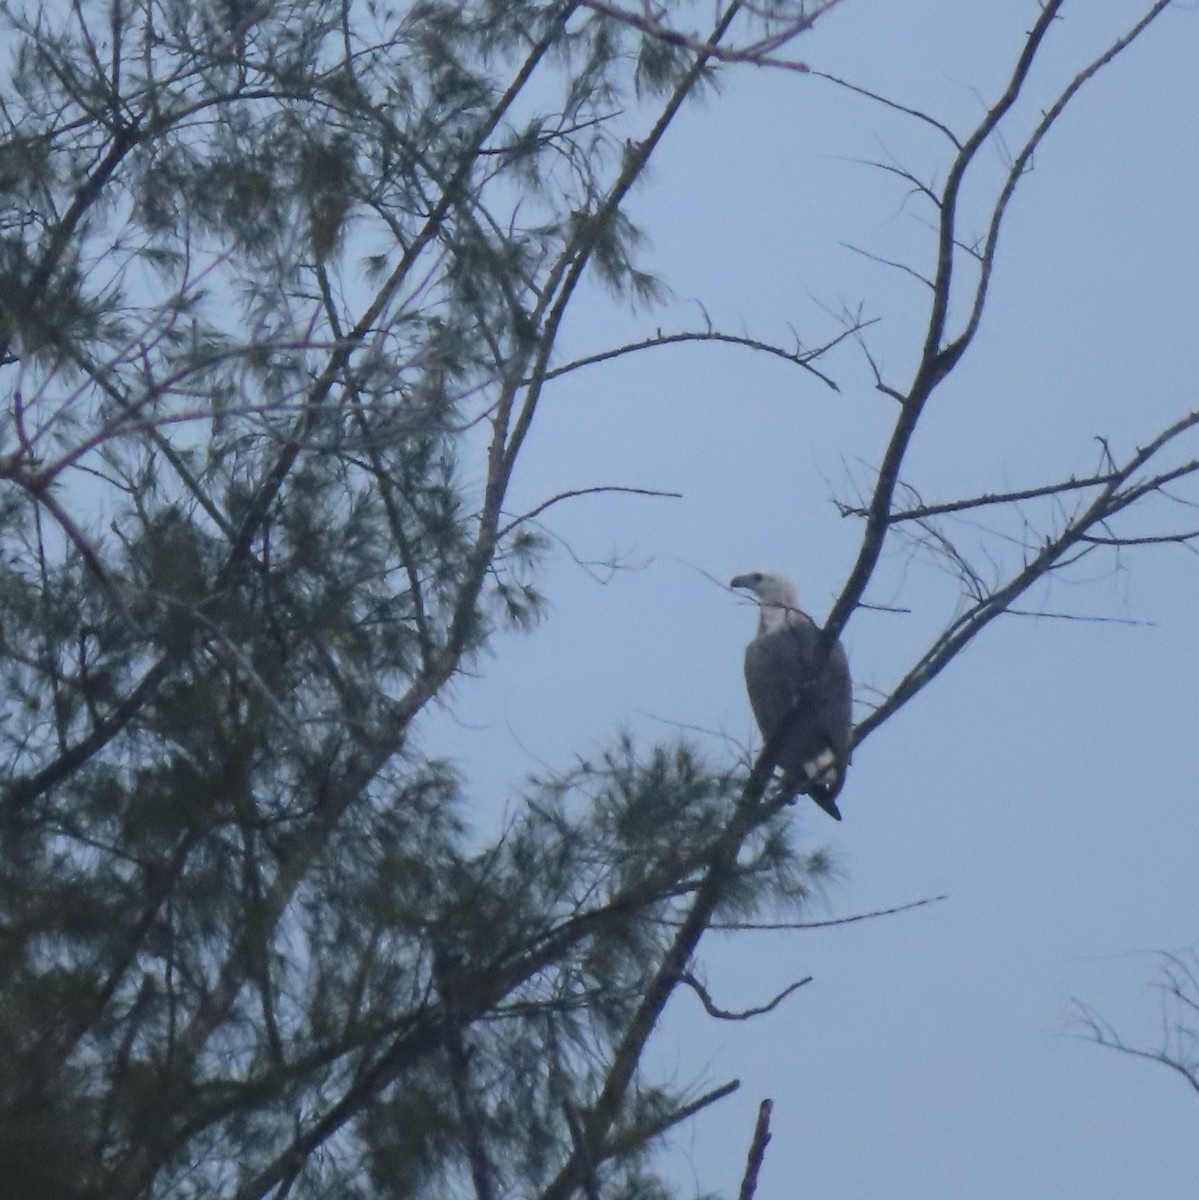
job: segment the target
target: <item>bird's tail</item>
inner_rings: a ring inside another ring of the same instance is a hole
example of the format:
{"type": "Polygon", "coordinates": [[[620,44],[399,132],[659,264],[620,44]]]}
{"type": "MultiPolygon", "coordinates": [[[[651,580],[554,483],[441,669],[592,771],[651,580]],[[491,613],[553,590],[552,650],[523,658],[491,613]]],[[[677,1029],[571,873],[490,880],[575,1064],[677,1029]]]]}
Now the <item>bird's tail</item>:
{"type": "Polygon", "coordinates": [[[811,780],[799,780],[789,775],[782,780],[782,787],[790,791],[787,803],[795,803],[799,795],[806,794],[824,811],[836,820],[841,821],[842,817],[835,802],[836,797],[841,789],[844,777],[842,772],[829,782],[819,782],[811,780]]]}
{"type": "Polygon", "coordinates": [[[839,822],[842,818],[834,800],[843,786],[845,775],[844,767],[837,762],[835,753],[831,748],[827,748],[804,765],[806,778],[799,784],[799,790],[809,795],[818,806],[839,822]]]}
{"type": "Polygon", "coordinates": [[[811,784],[807,790],[807,794],[820,808],[836,820],[841,822],[842,818],[835,801],[836,790],[826,785],[819,784],[811,784]]]}

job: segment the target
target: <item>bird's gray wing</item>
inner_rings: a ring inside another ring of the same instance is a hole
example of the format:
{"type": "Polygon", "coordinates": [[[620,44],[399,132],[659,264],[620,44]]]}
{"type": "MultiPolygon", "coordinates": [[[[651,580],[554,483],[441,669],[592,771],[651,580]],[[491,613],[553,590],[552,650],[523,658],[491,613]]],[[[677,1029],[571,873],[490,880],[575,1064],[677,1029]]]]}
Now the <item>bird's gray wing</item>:
{"type": "Polygon", "coordinates": [[[809,618],[797,613],[789,625],[754,638],[746,648],[745,675],[750,701],[763,736],[768,739],[784,720],[790,719],[788,734],[778,762],[790,774],[800,779],[807,777],[809,764],[831,752],[839,776],[849,761],[852,736],[852,689],[847,660],[842,647],[837,642],[817,677],[810,676],[821,634],[809,618]]]}
{"type": "Polygon", "coordinates": [[[820,723],[827,735],[839,763],[843,766],[848,764],[852,759],[853,709],[852,682],[847,657],[843,647],[839,641],[834,644],[821,674],[817,692],[819,698],[818,715],[820,723]]]}

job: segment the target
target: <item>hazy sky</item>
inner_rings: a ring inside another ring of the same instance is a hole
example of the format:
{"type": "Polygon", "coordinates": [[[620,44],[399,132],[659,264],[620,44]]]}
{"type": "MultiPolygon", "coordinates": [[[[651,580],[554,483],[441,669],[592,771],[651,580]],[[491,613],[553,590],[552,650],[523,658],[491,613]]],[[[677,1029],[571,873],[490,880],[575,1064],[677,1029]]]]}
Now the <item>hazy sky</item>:
{"type": "MultiPolygon", "coordinates": [[[[773,1133],[758,1197],[914,1200],[1049,1198],[1192,1200],[1199,1190],[1199,1101],[1176,1076],[1069,1036],[1070,996],[1089,1000],[1130,1037],[1152,1045],[1158,1016],[1149,951],[1199,940],[1199,806],[1195,806],[1199,557],[1181,548],[1149,548],[1081,571],[1036,599],[1048,609],[1144,622],[1095,624],[1014,616],[997,621],[937,681],[861,747],[841,799],[842,826],[805,804],[794,811],[803,839],[831,848],[841,873],[812,917],[841,916],[946,892],[946,901],[903,915],[827,931],[709,937],[701,961],[718,1004],[754,1005],[807,973],[816,979],[771,1015],[744,1026],[713,1023],[685,993],[673,1000],[654,1062],[679,1079],[743,1087],[677,1137],[670,1152],[684,1184],[733,1196],[760,1098],[775,1099],[773,1133]]],[[[546,524],[581,559],[622,558],[635,567],[601,587],[562,550],[546,578],[553,611],[532,638],[508,637],[480,680],[460,686],[459,724],[436,719],[428,736],[465,761],[481,805],[503,798],[525,772],[591,751],[623,726],[650,740],[694,725],[714,758],[755,735],[740,675],[754,610],[706,580],[764,567],[793,575],[803,604],[822,619],[854,559],[861,527],[834,507],[870,484],[895,412],[850,344],[827,360],[839,395],[792,367],[730,347],[663,348],[574,374],[551,388],[515,484],[529,505],[568,487],[616,483],[681,491],[683,500],[587,499],[553,509],[546,524]]],[[[1199,404],[1199,139],[1199,11],[1180,5],[1086,89],[1038,154],[1008,214],[987,314],[975,346],[925,414],[904,475],[928,501],[1036,484],[1095,469],[1102,436],[1120,457],[1199,404]]],[[[927,179],[943,179],[951,149],[929,129],[810,77],[748,68],[723,72],[723,86],[675,125],[630,209],[651,240],[644,259],[673,289],[665,307],[629,316],[595,292],[566,329],[563,354],[590,352],[654,332],[701,327],[700,300],[719,328],[786,342],[792,329],[808,344],[833,336],[845,309],[879,319],[867,342],[889,380],[907,386],[928,307],[922,284],[850,251],[844,243],[931,272],[930,214],[898,180],[862,163],[889,160],[927,179]]],[[[1034,1],[847,0],[795,54],[967,132],[1000,90],[1039,8],[1034,1]]],[[[930,559],[894,546],[868,598],[911,613],[858,612],[845,634],[862,715],[953,613],[957,587],[930,559]]],[[[1088,57],[1143,11],[1139,0],[1081,0],[1066,7],[1007,139],[984,150],[972,211],[981,213],[1023,131],[1088,57]]],[[[1010,563],[1018,519],[946,527],[971,550],[1010,563]]],[[[1199,527],[1199,513],[1156,509],[1156,529],[1199,527]]],[[[1048,509],[1026,508],[1019,520],[1047,523],[1048,509]]]]}

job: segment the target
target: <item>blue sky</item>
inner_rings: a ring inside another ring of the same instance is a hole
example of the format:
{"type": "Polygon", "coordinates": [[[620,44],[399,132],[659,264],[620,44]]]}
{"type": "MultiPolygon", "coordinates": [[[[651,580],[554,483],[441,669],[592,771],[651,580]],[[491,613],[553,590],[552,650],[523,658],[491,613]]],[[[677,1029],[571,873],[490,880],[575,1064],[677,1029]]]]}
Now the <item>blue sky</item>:
{"type": "MultiPolygon", "coordinates": [[[[700,958],[711,989],[724,1006],[759,1004],[796,977],[816,978],[772,1015],[747,1025],[713,1024],[685,994],[675,999],[655,1051],[657,1068],[683,1081],[742,1079],[742,1090],[680,1133],[669,1151],[682,1186],[734,1195],[759,1099],[774,1098],[774,1129],[758,1196],[908,1200],[1027,1197],[1191,1199],[1199,1186],[1198,1102],[1176,1076],[1080,1042],[1066,1027],[1071,996],[1089,1000],[1134,1041],[1154,1042],[1153,951],[1199,940],[1199,806],[1195,806],[1199,557],[1178,547],[1133,551],[1040,597],[1050,609],[1143,622],[1092,624],[1016,616],[997,621],[935,682],[861,747],[842,798],[843,826],[810,807],[795,810],[802,839],[831,848],[840,872],[813,918],[845,915],[944,893],[947,900],[911,913],[834,930],[709,938],[700,958]]],[[[546,579],[552,612],[532,638],[508,638],[481,679],[461,684],[455,724],[437,718],[428,737],[464,759],[480,800],[505,794],[526,772],[588,752],[623,726],[651,739],[694,725],[715,756],[755,735],[739,672],[754,611],[707,580],[763,567],[792,575],[804,606],[822,619],[852,565],[860,529],[834,506],[869,484],[895,414],[850,344],[827,360],[839,395],[792,367],[730,347],[662,348],[576,373],[550,388],[516,480],[516,499],[531,505],[565,488],[612,483],[681,491],[681,501],[601,497],[555,507],[545,523],[580,558],[630,563],[603,586],[560,550],[546,579]]],[[[1199,244],[1199,94],[1193,86],[1199,12],[1179,5],[1087,88],[1041,149],[1008,214],[986,317],[975,345],[926,413],[904,474],[928,501],[1037,484],[1095,469],[1100,436],[1123,455],[1196,405],[1199,244]]],[[[721,89],[679,119],[629,209],[650,238],[645,260],[673,289],[663,307],[628,315],[597,291],[586,296],[564,334],[564,357],[653,333],[701,326],[700,301],[719,329],[816,343],[836,333],[842,309],[876,318],[869,350],[899,388],[908,382],[928,307],[923,285],[848,250],[845,243],[930,271],[929,214],[865,159],[894,161],[922,177],[942,179],[951,151],[928,130],[811,77],[749,68],[723,71],[721,89]]],[[[968,131],[1001,88],[1038,5],[844,0],[795,55],[968,131]]],[[[863,705],[897,678],[954,610],[955,586],[924,557],[890,550],[868,598],[911,613],[858,612],[844,636],[863,705]]],[[[972,211],[980,213],[1022,131],[1088,57],[1141,13],[1132,0],[1067,4],[1004,145],[987,147],[972,211]]],[[[1146,527],[1187,528],[1187,510],[1147,509],[1146,527]]],[[[984,545],[999,555],[1013,526],[994,520],[984,545]]]]}

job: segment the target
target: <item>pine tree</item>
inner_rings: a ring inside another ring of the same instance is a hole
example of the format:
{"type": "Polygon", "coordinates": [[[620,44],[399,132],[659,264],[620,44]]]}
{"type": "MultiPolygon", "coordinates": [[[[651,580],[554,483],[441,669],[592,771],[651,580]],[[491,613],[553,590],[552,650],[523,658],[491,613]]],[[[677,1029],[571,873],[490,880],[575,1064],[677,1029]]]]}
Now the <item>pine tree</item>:
{"type": "Polygon", "coordinates": [[[147,2],[6,9],[16,33],[5,102],[1,355],[13,403],[5,427],[1,625],[6,781],[0,806],[0,1154],[6,1197],[429,1195],[565,1194],[603,1177],[607,1196],[655,1191],[645,1148],[693,1102],[640,1076],[641,1049],[714,909],[800,899],[822,862],[796,856],[779,815],[735,767],[707,765],[685,744],[643,750],[624,740],[587,766],[532,782],[501,835],[480,850],[453,766],[422,751],[416,718],[504,629],[536,623],[539,537],[503,509],[509,479],[538,404],[558,328],[583,273],[594,270],[618,295],[648,296],[655,284],[631,259],[638,235],[619,207],[681,103],[705,82],[705,62],[571,3],[211,4],[147,2]]]}

